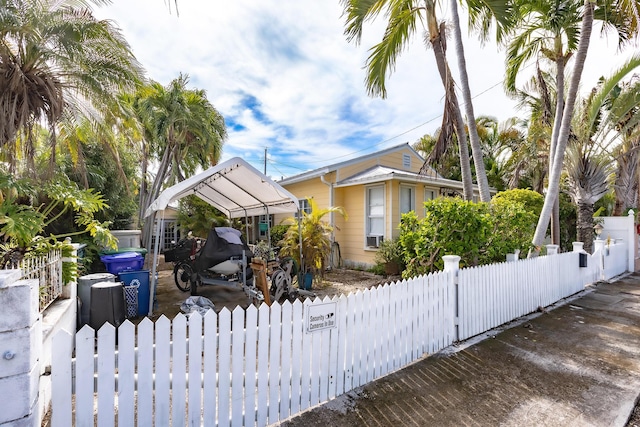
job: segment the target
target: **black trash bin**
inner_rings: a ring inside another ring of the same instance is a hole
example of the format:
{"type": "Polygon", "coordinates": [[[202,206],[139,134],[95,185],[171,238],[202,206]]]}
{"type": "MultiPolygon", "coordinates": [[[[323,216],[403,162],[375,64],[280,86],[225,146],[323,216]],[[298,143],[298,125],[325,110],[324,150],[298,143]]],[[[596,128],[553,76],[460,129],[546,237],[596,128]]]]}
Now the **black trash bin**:
{"type": "Polygon", "coordinates": [[[96,273],[87,275],[78,278],[78,295],[81,301],[80,320],[78,328],[90,323],[91,292],[92,285],[101,282],[115,282],[116,276],[109,273],[96,273]]]}
{"type": "Polygon", "coordinates": [[[102,327],[105,322],[108,322],[116,328],[124,322],[126,317],[126,306],[123,285],[119,282],[102,282],[91,285],[90,326],[96,331],[102,327]]]}

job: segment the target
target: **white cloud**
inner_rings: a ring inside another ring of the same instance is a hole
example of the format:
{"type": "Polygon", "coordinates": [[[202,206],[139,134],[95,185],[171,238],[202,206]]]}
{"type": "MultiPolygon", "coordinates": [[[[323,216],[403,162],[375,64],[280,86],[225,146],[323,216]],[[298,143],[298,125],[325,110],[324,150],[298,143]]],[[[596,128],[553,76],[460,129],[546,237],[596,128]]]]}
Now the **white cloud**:
{"type": "MultiPolygon", "coordinates": [[[[301,171],[286,164],[306,169],[348,159],[348,154],[358,155],[405,142],[413,142],[425,133],[431,133],[440,125],[443,91],[432,52],[425,49],[419,34],[398,60],[396,69],[387,82],[388,98],[384,100],[367,97],[364,82],[365,73],[363,67],[369,48],[379,41],[384,27],[383,19],[366,26],[360,47],[348,43],[343,33],[344,21],[339,1],[281,0],[212,2],[205,0],[178,1],[179,17],[158,0],[115,1],[113,5],[96,10],[96,16],[116,21],[151,78],[166,85],[181,72],[189,74],[194,87],[206,90],[210,101],[236,129],[230,127],[223,160],[240,154],[261,170],[265,147],[269,147],[272,162],[281,164],[275,175],[296,173],[301,171]]],[[[481,46],[474,36],[464,41],[468,70],[476,115],[491,115],[503,120],[518,114],[514,102],[505,97],[500,83],[504,74],[504,57],[493,45],[481,46]]],[[[596,40],[587,62],[583,87],[592,87],[599,75],[610,72],[613,64],[622,62],[618,57],[604,61],[602,52],[616,50],[596,40]]],[[[457,64],[451,47],[448,58],[453,72],[457,76],[457,64]]],[[[442,10],[441,16],[448,20],[448,11],[442,10]]]]}

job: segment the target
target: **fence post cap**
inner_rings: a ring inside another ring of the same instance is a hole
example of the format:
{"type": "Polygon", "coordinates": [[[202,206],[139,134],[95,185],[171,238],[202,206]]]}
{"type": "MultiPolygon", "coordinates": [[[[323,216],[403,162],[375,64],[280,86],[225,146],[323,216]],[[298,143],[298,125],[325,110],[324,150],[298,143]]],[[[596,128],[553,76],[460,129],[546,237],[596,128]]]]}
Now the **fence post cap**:
{"type": "Polygon", "coordinates": [[[573,248],[573,252],[584,252],[584,242],[572,242],[573,248]]]}
{"type": "Polygon", "coordinates": [[[459,264],[461,257],[457,255],[446,255],[442,257],[442,258],[444,262],[444,271],[455,271],[459,269],[459,264]]]}

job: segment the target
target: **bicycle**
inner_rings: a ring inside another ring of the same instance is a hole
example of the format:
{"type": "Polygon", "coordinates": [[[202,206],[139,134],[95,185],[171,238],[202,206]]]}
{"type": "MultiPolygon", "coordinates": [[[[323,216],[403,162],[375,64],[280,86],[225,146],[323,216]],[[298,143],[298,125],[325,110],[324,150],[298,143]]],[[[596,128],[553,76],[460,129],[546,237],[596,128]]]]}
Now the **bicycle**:
{"type": "Polygon", "coordinates": [[[191,290],[191,277],[193,273],[193,263],[196,257],[197,252],[201,246],[201,242],[199,239],[195,239],[190,236],[180,240],[172,249],[165,251],[165,261],[174,263],[173,273],[176,286],[183,292],[187,292],[191,290]]]}

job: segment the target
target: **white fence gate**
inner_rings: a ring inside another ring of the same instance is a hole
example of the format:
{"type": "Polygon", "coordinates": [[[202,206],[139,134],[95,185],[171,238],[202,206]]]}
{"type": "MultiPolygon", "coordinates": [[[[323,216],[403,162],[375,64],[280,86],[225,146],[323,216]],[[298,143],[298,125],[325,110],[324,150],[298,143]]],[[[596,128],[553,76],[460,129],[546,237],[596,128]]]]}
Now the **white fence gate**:
{"type": "MultiPolygon", "coordinates": [[[[580,253],[574,252],[534,259],[432,274],[332,299],[267,305],[204,315],[178,316],[172,322],[163,317],[154,323],[145,318],[137,328],[127,321],[117,331],[107,323],[96,334],[88,325],[76,334],[75,360],[69,350],[74,336],[63,331],[54,340],[52,423],[54,427],[76,425],[148,425],[263,426],[275,423],[405,366],[426,354],[434,353],[459,340],[478,334],[582,290],[585,285],[601,278],[603,259],[598,251],[594,257],[583,254],[588,266],[580,267],[580,253]]],[[[616,265],[607,274],[620,274],[626,269],[616,265]]],[[[609,256],[616,257],[611,246],[609,256]]]]}

